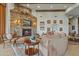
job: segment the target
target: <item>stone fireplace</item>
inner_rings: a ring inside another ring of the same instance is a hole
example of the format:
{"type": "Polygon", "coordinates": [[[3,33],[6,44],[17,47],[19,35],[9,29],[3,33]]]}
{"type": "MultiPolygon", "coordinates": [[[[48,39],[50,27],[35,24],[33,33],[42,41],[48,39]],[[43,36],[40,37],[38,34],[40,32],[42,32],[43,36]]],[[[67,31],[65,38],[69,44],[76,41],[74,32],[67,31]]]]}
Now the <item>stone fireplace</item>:
{"type": "Polygon", "coordinates": [[[22,36],[31,36],[32,34],[32,30],[30,29],[22,29],[22,36]]]}

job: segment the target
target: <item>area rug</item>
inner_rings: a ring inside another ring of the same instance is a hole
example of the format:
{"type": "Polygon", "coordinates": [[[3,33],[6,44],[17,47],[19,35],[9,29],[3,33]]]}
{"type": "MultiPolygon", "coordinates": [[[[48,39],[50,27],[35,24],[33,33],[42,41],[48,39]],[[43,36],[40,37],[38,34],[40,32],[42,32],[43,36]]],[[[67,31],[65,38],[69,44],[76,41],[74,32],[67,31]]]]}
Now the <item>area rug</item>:
{"type": "MultiPolygon", "coordinates": [[[[25,54],[25,46],[22,44],[17,44],[17,46],[15,45],[11,45],[11,46],[14,51],[16,56],[27,56],[29,55],[25,54]]],[[[39,50],[39,56],[42,56],[42,54],[39,50]]],[[[38,54],[34,54],[36,55],[32,55],[34,56],[38,56],[38,54]]]]}
{"type": "Polygon", "coordinates": [[[7,45],[7,43],[4,48],[2,43],[1,45],[0,43],[0,56],[15,56],[15,54],[12,48],[11,49],[11,45],[7,45]]]}

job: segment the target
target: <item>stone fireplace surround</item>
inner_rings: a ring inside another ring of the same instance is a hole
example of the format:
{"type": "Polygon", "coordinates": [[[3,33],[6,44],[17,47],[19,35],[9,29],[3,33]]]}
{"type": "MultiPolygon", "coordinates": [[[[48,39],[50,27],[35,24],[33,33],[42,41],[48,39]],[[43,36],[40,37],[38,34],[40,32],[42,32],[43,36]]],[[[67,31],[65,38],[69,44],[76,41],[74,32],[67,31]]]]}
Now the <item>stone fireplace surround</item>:
{"type": "Polygon", "coordinates": [[[19,36],[31,36],[33,33],[33,28],[29,27],[25,27],[17,26],[15,28],[11,30],[11,33],[15,33],[14,32],[19,36]]]}
{"type": "Polygon", "coordinates": [[[18,36],[28,36],[32,35],[37,32],[37,18],[35,16],[34,17],[30,11],[30,9],[28,9],[27,8],[20,5],[19,4],[15,4],[14,9],[10,10],[11,17],[10,26],[10,32],[12,33],[16,32],[18,36]],[[31,20],[32,21],[31,26],[26,26],[24,25],[23,27],[24,22],[25,24],[25,19],[31,20]],[[20,23],[18,24],[17,25],[16,20],[20,20],[20,23]],[[26,10],[25,14],[24,12],[23,9],[24,10],[26,10]],[[29,32],[27,34],[23,32],[29,32]],[[36,25],[34,24],[32,23],[36,23],[36,25]],[[29,12],[28,14],[27,9],[29,12]],[[16,11],[17,10],[19,11],[16,11]]]}

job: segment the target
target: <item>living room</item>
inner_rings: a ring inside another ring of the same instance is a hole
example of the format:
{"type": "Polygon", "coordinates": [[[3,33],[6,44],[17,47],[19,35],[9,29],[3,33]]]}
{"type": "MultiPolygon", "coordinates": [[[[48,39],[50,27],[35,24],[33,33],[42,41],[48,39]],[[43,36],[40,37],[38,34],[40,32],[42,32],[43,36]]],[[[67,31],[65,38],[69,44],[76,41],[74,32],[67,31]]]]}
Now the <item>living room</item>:
{"type": "Polygon", "coordinates": [[[79,53],[77,52],[79,48],[78,45],[79,47],[79,37],[78,33],[79,35],[79,29],[78,31],[79,27],[79,13],[77,12],[79,9],[79,5],[74,3],[44,3],[46,4],[42,3],[33,3],[35,4],[29,3],[2,3],[4,4],[0,4],[0,20],[1,18],[0,23],[0,48],[1,52],[0,55],[15,56],[35,56],[33,55],[38,56],[63,56],[68,55],[66,56],[73,55],[79,55],[79,53]]]}

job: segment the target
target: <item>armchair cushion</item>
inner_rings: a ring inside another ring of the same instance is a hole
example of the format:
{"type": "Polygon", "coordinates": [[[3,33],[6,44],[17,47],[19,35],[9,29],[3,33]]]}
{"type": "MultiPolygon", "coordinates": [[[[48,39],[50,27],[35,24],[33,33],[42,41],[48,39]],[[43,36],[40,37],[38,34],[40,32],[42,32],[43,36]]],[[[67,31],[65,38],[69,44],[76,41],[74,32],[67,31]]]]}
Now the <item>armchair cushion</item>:
{"type": "Polygon", "coordinates": [[[7,39],[12,39],[12,35],[10,34],[6,34],[7,39]]]}

